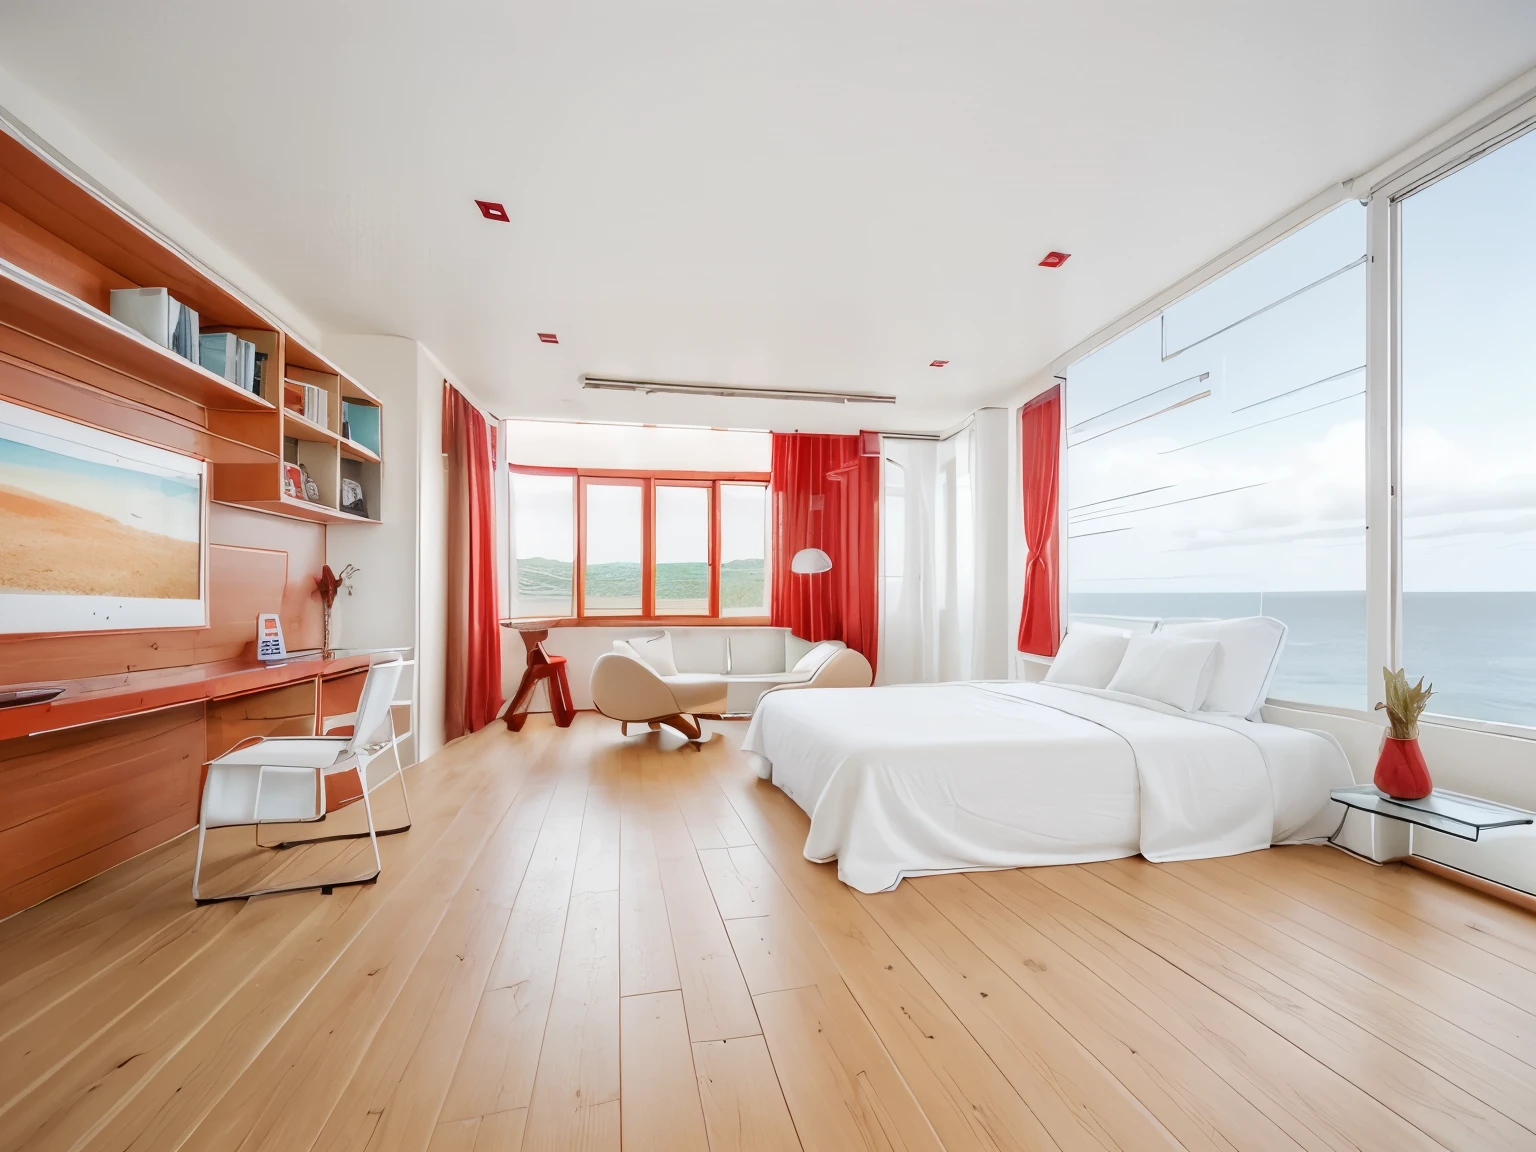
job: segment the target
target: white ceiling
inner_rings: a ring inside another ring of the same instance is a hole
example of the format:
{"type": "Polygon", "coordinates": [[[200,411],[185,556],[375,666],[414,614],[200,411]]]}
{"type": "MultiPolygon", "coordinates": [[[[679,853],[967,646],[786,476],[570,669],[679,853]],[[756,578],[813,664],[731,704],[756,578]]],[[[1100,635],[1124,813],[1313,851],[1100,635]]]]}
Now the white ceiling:
{"type": "Polygon", "coordinates": [[[0,9],[0,63],[62,109],[86,134],[331,331],[392,333],[420,338],[501,414],[809,428],[938,427],[1010,392],[1056,354],[1322,189],[1387,157],[1536,62],[1536,5],[1527,0],[1050,0],[819,0],[797,3],[601,0],[276,0],[242,4],[184,0],[7,0],[0,9]],[[742,384],[894,392],[895,409],[579,392],[580,371],[742,384]],[[512,224],[482,221],[473,198],[504,201],[512,224]],[[1073,253],[1060,272],[1035,267],[1051,247],[1073,253]],[[558,332],[559,347],[539,344],[536,332],[558,332]]]}

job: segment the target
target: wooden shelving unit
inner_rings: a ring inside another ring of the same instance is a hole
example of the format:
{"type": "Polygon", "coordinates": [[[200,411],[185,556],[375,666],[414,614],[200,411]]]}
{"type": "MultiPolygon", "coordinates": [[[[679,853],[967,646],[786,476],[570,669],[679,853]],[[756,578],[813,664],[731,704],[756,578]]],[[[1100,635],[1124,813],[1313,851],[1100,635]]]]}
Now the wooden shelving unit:
{"type": "Polygon", "coordinates": [[[0,130],[0,397],[36,404],[90,424],[103,403],[112,405],[112,427],[208,459],[213,500],[320,523],[361,524],[382,520],[382,456],[370,446],[343,438],[343,402],[374,408],[370,421],[382,437],[383,404],[373,394],[303,340],[266,317],[169,243],[160,239],[25,141],[0,130]],[[165,286],[174,297],[198,312],[202,331],[232,331],[266,356],[260,394],[246,391],[114,321],[108,313],[112,289],[165,286]],[[320,386],[329,397],[323,426],[284,406],[284,382],[290,380],[320,386]],[[302,464],[321,491],[315,503],[284,493],[284,462],[302,464]],[[368,517],[342,510],[344,480],[360,485],[368,517]]]}

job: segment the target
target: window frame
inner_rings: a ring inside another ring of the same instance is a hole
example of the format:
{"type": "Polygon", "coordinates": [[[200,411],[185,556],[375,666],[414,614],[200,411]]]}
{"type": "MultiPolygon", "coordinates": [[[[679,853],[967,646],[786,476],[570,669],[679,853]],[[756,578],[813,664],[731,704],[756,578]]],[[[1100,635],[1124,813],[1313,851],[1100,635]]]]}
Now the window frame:
{"type": "MultiPolygon", "coordinates": [[[[549,618],[551,626],[766,626],[771,622],[767,606],[761,615],[722,616],[720,603],[722,484],[753,484],[769,487],[770,472],[729,472],[571,468],[509,464],[508,473],[572,476],[574,509],[573,617],[549,618]],[[641,493],[642,525],[641,612],[634,614],[588,615],[585,603],[586,541],[586,491],[591,484],[640,487],[641,493]],[[709,489],[709,542],[710,572],[709,611],[707,615],[656,614],[655,575],[656,488],[660,487],[695,487],[709,489]]],[[[772,532],[768,532],[765,585],[770,589],[773,566],[772,532]]],[[[509,531],[509,549],[516,546],[509,531]]],[[[771,518],[771,500],[765,506],[771,518]]]]}
{"type": "MultiPolygon", "coordinates": [[[[1035,379],[1044,386],[1067,385],[1066,371],[1076,362],[1160,313],[1348,200],[1358,200],[1366,206],[1366,581],[1368,710],[1359,710],[1272,697],[1266,703],[1289,710],[1378,721],[1373,711],[1385,694],[1374,669],[1402,666],[1403,522],[1400,500],[1402,440],[1401,205],[1407,198],[1536,129],[1536,91],[1526,84],[1524,92],[1489,110],[1492,99],[1467,111],[1451,138],[1418,146],[1354,178],[1322,192],[1056,357],[1035,379]]],[[[1536,741],[1536,727],[1426,711],[1424,723],[1536,741]]],[[[1068,616],[1068,550],[1062,548],[1059,581],[1061,619],[1068,616]]],[[[1064,479],[1058,492],[1058,523],[1066,525],[1070,495],[1064,479]]],[[[1065,462],[1066,432],[1063,421],[1058,458],[1065,462]]]]}
{"type": "Polygon", "coordinates": [[[651,614],[659,619],[677,619],[689,614],[674,612],[661,613],[658,606],[654,587],[656,567],[657,495],[662,488],[689,488],[703,490],[707,495],[707,563],[709,570],[708,605],[707,614],[710,619],[720,619],[720,505],[719,480],[682,480],[656,477],[650,480],[647,486],[648,522],[650,558],[646,568],[652,583],[651,597],[648,602],[651,614]]]}
{"type": "MultiPolygon", "coordinates": [[[[1368,252],[1373,256],[1368,276],[1367,457],[1368,523],[1382,523],[1387,530],[1368,543],[1368,667],[1403,667],[1404,521],[1402,501],[1403,423],[1402,205],[1411,197],[1536,130],[1536,99],[1525,99],[1373,185],[1367,203],[1368,252]]],[[[1436,725],[1536,741],[1536,727],[1426,711],[1423,720],[1436,725]]],[[[1372,688],[1373,707],[1384,698],[1379,683],[1372,688]]]]}

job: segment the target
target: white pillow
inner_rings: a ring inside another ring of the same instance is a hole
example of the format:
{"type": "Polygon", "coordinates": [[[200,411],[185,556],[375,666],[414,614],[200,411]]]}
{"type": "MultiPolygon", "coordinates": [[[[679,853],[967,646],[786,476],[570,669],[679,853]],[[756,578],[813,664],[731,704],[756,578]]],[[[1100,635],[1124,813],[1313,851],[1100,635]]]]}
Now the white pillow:
{"type": "Polygon", "coordinates": [[[1252,617],[1164,625],[1161,634],[1217,641],[1217,658],[1210,689],[1202,706],[1203,711],[1233,714],[1257,721],[1279,663],[1287,631],[1286,624],[1274,618],[1258,616],[1252,617]]]}
{"type": "Polygon", "coordinates": [[[1130,638],[1122,662],[1107,686],[1108,690],[1137,696],[1171,705],[1186,712],[1197,711],[1207,696],[1216,660],[1217,641],[1156,633],[1149,635],[1135,635],[1130,638]]]}
{"type": "Polygon", "coordinates": [[[678,675],[670,632],[664,631],[655,636],[633,638],[628,641],[630,645],[647,665],[660,676],[674,676],[678,675]]]}
{"type": "Polygon", "coordinates": [[[1097,626],[1080,624],[1071,627],[1043,679],[1043,683],[1071,685],[1099,689],[1106,688],[1120,665],[1131,637],[1131,632],[1097,626]]]}

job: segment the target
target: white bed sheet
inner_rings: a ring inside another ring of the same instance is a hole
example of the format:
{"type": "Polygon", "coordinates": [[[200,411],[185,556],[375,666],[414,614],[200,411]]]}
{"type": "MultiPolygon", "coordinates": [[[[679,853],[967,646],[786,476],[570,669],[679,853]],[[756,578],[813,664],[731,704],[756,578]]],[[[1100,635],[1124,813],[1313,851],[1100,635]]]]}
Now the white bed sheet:
{"type": "Polygon", "coordinates": [[[1155,861],[1220,856],[1328,833],[1328,789],[1353,782],[1338,742],[1324,734],[1212,714],[1192,715],[1152,702],[1094,690],[1011,681],[772,692],[762,700],[742,747],[757,758],[760,775],[776,784],[812,817],[804,855],[819,862],[837,858],[841,880],[864,892],[883,891],[910,875],[1111,859],[1140,853],[1155,861]]]}

